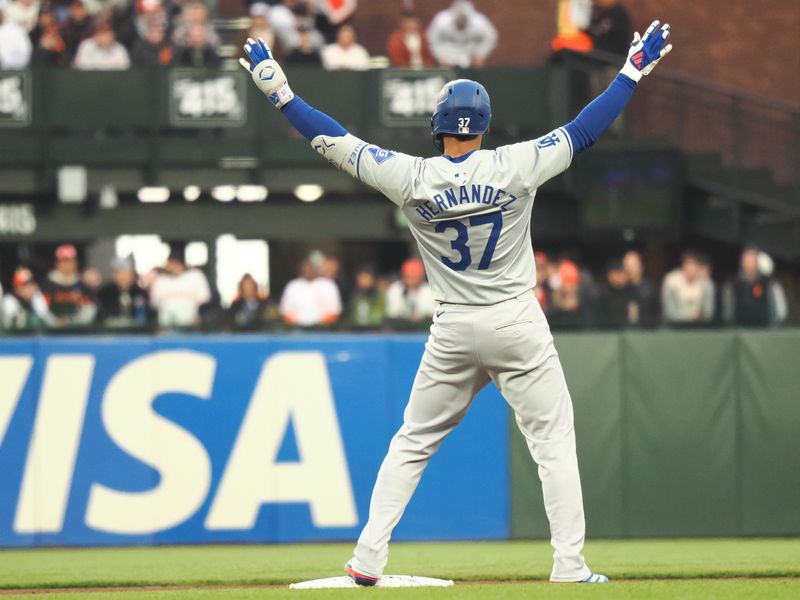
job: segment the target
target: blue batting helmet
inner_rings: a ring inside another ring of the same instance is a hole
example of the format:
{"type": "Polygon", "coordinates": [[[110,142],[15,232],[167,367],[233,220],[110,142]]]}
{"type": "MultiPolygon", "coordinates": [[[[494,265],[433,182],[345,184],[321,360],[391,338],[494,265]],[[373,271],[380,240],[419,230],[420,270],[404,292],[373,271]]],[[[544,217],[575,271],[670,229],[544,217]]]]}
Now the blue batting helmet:
{"type": "Polygon", "coordinates": [[[490,98],[484,86],[472,80],[460,79],[446,83],[437,97],[437,102],[431,121],[431,131],[434,144],[441,152],[443,147],[442,136],[446,134],[456,136],[471,136],[483,134],[488,130],[491,118],[490,98]]]}

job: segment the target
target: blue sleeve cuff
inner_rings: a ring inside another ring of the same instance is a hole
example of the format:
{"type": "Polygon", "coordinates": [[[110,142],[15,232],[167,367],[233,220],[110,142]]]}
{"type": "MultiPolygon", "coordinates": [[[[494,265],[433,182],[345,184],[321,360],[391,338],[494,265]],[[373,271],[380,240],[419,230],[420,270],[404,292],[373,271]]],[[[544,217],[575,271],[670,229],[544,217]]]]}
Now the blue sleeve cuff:
{"type": "Polygon", "coordinates": [[[574,154],[579,153],[594,144],[622,112],[629,101],[637,84],[628,77],[620,73],[616,77],[605,91],[585,107],[576,118],[563,127],[571,140],[574,154]]]}
{"type": "Polygon", "coordinates": [[[339,123],[329,116],[307,104],[302,98],[297,95],[280,110],[297,131],[310,141],[320,135],[335,137],[340,137],[349,133],[339,123]]]}

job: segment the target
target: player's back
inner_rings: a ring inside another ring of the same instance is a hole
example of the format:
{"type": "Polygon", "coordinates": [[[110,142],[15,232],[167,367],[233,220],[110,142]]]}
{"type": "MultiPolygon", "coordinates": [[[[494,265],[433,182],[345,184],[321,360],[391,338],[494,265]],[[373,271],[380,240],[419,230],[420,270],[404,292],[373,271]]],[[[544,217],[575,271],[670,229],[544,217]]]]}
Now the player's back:
{"type": "Polygon", "coordinates": [[[446,303],[485,305],[498,303],[521,294],[535,286],[536,277],[531,238],[531,210],[537,187],[544,181],[567,167],[571,157],[565,135],[557,132],[538,140],[502,147],[495,150],[478,150],[457,159],[442,156],[418,161],[414,179],[402,206],[420,250],[436,299],[446,303]],[[542,151],[564,144],[565,149],[546,157],[558,160],[542,160],[542,151]]]}

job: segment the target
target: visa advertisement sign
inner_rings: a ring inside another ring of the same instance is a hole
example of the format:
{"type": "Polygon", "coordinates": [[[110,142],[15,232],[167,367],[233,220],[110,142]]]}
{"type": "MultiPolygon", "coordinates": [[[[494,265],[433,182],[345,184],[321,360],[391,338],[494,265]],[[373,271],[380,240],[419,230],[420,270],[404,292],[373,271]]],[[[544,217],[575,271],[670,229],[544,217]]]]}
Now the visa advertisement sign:
{"type": "MultiPolygon", "coordinates": [[[[261,336],[2,339],[0,343],[0,546],[6,546],[355,540],[366,521],[372,485],[391,438],[398,428],[424,345],[424,336],[261,336]]],[[[395,540],[507,538],[509,534],[508,422],[505,403],[491,385],[478,396],[469,414],[434,457],[396,533],[395,540]]]]}

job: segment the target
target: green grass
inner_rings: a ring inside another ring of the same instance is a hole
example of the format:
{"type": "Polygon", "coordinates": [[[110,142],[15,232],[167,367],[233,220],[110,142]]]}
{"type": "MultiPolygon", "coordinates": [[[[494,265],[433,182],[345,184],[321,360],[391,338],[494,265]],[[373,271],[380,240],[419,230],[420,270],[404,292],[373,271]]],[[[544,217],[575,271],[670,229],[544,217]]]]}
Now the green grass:
{"type": "Polygon", "coordinates": [[[800,597],[800,539],[720,539],[716,540],[659,540],[589,541],[585,554],[592,568],[615,579],[633,579],[654,581],[620,581],[608,586],[567,586],[543,583],[549,575],[552,551],[546,542],[510,542],[393,544],[388,572],[450,578],[462,584],[449,589],[407,590],[340,590],[303,592],[278,588],[258,588],[80,593],[80,587],[251,585],[286,584],[293,581],[342,575],[341,566],[352,550],[351,544],[78,549],[0,550],[0,589],[64,587],[77,588],[74,593],[57,596],[72,600],[76,598],[136,600],[140,598],[197,599],[304,598],[324,599],[352,598],[356,594],[372,593],[387,598],[441,599],[550,597],[555,598],[767,598],[800,597]],[[471,582],[502,581],[502,585],[467,584],[471,582]],[[774,578],[770,580],[728,580],[724,578],[774,578]]]}

